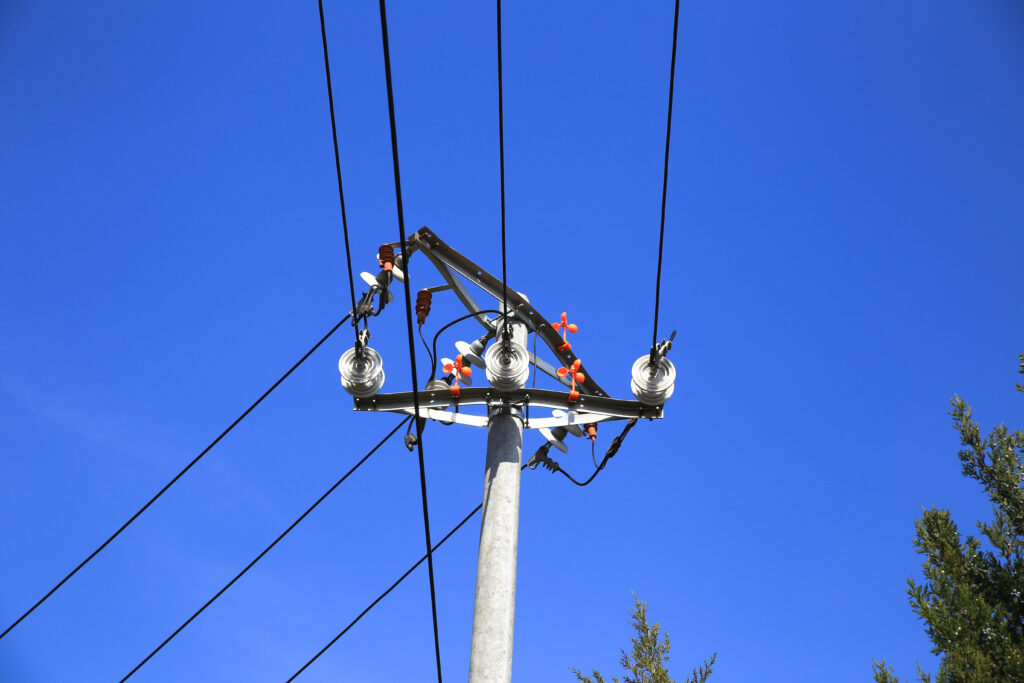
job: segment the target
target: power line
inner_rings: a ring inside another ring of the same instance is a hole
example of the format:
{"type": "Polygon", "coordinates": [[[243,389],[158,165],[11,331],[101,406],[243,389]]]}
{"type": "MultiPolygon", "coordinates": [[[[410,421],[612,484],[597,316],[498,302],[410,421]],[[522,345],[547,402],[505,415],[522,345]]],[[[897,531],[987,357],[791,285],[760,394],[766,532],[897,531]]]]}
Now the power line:
{"type": "MultiPolygon", "coordinates": [[[[435,545],[425,554],[404,572],[397,580],[375,599],[358,615],[285,682],[289,683],[294,680],[331,647],[354,626],[373,608],[401,583],[417,568],[435,552],[452,536],[483,508],[480,503],[454,527],[435,545]]],[[[522,465],[521,470],[525,469],[527,465],[522,465]]]]}
{"type": "Polygon", "coordinates": [[[417,443],[425,539],[426,544],[434,641],[438,683],[442,682],[442,674],[436,602],[436,595],[429,524],[427,489],[422,438],[423,422],[420,418],[420,407],[415,356],[415,347],[412,317],[412,301],[409,282],[411,278],[406,243],[401,187],[396,123],[386,16],[385,0],[379,0],[384,60],[396,197],[396,205],[401,248],[402,268],[406,271],[403,280],[405,299],[415,421],[417,434],[417,443]]]}
{"type": "Polygon", "coordinates": [[[660,292],[666,210],[669,163],[670,137],[671,130],[675,67],[677,48],[677,44],[679,9],[680,1],[676,0],[675,4],[671,58],[666,138],[663,186],[657,268],[655,305],[653,331],[653,337],[651,353],[653,362],[657,346],[658,320],[660,305],[660,292]]]}
{"type": "MultiPolygon", "coordinates": [[[[432,365],[430,379],[434,379],[436,372],[436,362],[439,357],[437,350],[437,342],[441,334],[459,322],[485,314],[492,314],[501,315],[501,312],[493,309],[481,309],[456,318],[443,326],[435,333],[432,347],[433,351],[431,355],[432,361],[432,365]]],[[[428,346],[428,354],[431,350],[428,346]]]]}
{"type": "MultiPolygon", "coordinates": [[[[637,418],[632,418],[627,423],[622,432],[614,438],[606,452],[600,464],[595,466],[595,470],[588,479],[582,482],[578,481],[556,463],[552,462],[556,471],[560,472],[573,483],[578,486],[584,487],[591,483],[604,468],[609,460],[616,454],[623,440],[628,433],[637,422],[637,418]]],[[[550,470],[550,465],[546,465],[550,470]]]]}
{"type": "Polygon", "coordinates": [[[118,536],[216,445],[224,437],[231,431],[336,331],[340,328],[351,315],[344,317],[336,324],[268,389],[235,420],[154,495],[108,538],[93,551],[31,607],[1,633],[0,638],[5,636],[68,581],[72,577],[118,536]]]}
{"type": "Polygon", "coordinates": [[[505,336],[508,340],[507,327],[508,323],[507,318],[506,245],[506,211],[504,153],[503,132],[503,88],[502,65],[502,24],[501,0],[497,0],[497,60],[498,94],[499,142],[500,174],[501,239],[502,257],[502,281],[503,303],[502,314],[506,332],[505,336]]]}
{"type": "MultiPolygon", "coordinates": [[[[329,102],[330,115],[338,190],[343,230],[346,259],[353,316],[356,311],[356,304],[347,220],[340,163],[340,156],[333,96],[332,82],[330,70],[323,4],[322,0],[318,0],[319,15],[322,38],[325,70],[329,102]]],[[[354,320],[354,331],[358,339],[357,320],[354,320]]]]}
{"type": "Polygon", "coordinates": [[[393,429],[327,490],[243,569],[218,591],[153,650],[130,671],[120,682],[123,683],[134,674],[235,583],[239,579],[244,575],[324,500],[395,434],[412,417],[407,417],[399,422],[397,426],[393,429]]]}

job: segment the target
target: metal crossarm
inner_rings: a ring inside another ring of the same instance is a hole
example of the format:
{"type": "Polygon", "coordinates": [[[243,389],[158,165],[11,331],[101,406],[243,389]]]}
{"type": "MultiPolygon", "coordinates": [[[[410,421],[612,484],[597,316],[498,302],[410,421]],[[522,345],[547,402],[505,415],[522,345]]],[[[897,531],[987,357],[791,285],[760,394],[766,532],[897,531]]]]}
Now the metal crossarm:
{"type": "MultiPolygon", "coordinates": [[[[446,389],[419,391],[420,417],[448,423],[456,423],[474,426],[487,426],[487,416],[461,412],[462,408],[470,406],[486,406],[496,402],[503,402],[510,406],[567,410],[564,415],[548,417],[532,417],[524,424],[524,428],[544,429],[614,420],[638,418],[659,419],[664,414],[661,406],[646,406],[637,401],[595,396],[581,396],[571,407],[567,404],[565,392],[533,388],[501,391],[490,387],[467,387],[462,389],[457,399],[446,389]]],[[[379,393],[369,398],[354,398],[355,409],[359,411],[398,412],[410,415],[415,414],[412,392],[379,393]]]]}

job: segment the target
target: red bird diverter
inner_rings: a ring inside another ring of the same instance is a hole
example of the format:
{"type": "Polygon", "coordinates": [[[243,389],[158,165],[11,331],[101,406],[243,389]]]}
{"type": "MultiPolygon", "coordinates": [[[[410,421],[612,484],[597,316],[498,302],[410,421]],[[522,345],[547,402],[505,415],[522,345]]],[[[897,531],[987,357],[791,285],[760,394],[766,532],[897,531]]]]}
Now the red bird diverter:
{"type": "Polygon", "coordinates": [[[585,382],[585,375],[579,371],[581,366],[581,359],[576,359],[569,368],[562,367],[557,369],[557,374],[561,377],[569,376],[572,381],[572,386],[569,395],[569,401],[573,402],[579,399],[580,394],[576,389],[576,382],[585,382]]]}
{"type": "Polygon", "coordinates": [[[452,374],[452,383],[450,390],[452,396],[458,398],[461,394],[459,383],[460,378],[464,376],[469,377],[472,373],[472,368],[468,366],[463,366],[463,357],[460,353],[453,362],[445,364],[442,369],[445,374],[452,374]]]}
{"type": "Polygon", "coordinates": [[[567,322],[567,313],[563,311],[560,322],[552,323],[552,329],[557,332],[561,330],[562,334],[563,344],[557,348],[560,351],[567,351],[571,349],[571,345],[567,340],[566,332],[576,333],[578,331],[578,327],[576,324],[567,322]]]}

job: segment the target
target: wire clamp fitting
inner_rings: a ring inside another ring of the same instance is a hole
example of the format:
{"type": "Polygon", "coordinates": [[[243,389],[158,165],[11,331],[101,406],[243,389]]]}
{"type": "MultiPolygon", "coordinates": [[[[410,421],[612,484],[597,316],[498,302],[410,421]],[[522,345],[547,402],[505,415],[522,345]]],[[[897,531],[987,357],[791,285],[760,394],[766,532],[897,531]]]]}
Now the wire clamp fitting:
{"type": "Polygon", "coordinates": [[[527,465],[531,470],[535,470],[539,464],[541,466],[553,473],[560,469],[558,463],[548,456],[551,445],[548,441],[541,446],[537,450],[527,463],[527,465]]]}

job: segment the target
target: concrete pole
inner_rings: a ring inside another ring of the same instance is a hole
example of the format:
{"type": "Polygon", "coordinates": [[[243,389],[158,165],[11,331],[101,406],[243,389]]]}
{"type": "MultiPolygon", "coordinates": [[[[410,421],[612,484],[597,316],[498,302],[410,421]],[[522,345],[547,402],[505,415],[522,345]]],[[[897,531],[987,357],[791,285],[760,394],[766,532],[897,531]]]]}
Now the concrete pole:
{"type": "MultiPolygon", "coordinates": [[[[469,683],[511,683],[514,618],[523,423],[517,409],[496,401],[490,406],[481,527],[469,673],[469,683]]],[[[525,342],[525,328],[513,330],[513,340],[525,342]]]]}
{"type": "Polygon", "coordinates": [[[511,681],[520,486],[520,469],[523,427],[520,417],[512,414],[506,406],[490,408],[481,528],[469,674],[469,683],[507,683],[511,681]]]}

